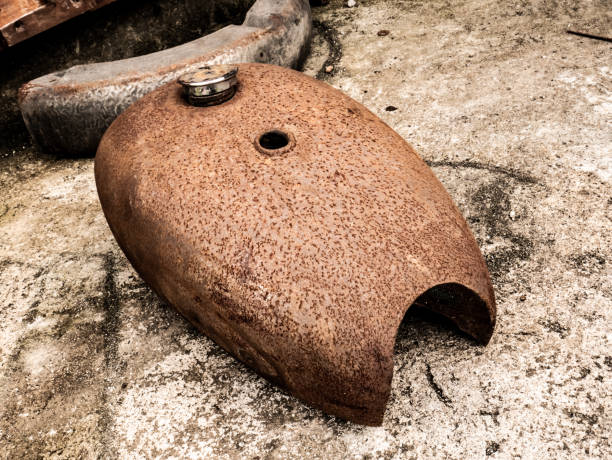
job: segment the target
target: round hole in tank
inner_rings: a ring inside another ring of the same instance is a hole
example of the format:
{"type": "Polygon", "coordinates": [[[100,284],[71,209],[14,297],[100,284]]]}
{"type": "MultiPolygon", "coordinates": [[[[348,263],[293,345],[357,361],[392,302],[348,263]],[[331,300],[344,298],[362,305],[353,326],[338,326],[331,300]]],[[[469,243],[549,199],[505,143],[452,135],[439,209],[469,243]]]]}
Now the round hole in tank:
{"type": "Polygon", "coordinates": [[[263,148],[269,150],[274,150],[279,149],[288,145],[289,143],[289,135],[280,130],[271,130],[273,131],[268,131],[262,134],[259,139],[259,145],[263,148]]]}
{"type": "Polygon", "coordinates": [[[254,143],[258,151],[263,154],[269,156],[277,156],[288,152],[295,146],[295,137],[290,133],[281,129],[271,129],[263,132],[256,136],[254,143]]]}

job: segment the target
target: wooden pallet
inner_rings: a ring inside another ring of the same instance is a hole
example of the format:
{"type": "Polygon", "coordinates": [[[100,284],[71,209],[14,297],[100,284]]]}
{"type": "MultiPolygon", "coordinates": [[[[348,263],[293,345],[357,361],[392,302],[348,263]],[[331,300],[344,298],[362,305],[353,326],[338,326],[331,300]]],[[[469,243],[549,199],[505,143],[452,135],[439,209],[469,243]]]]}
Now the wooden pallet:
{"type": "Polygon", "coordinates": [[[113,2],[115,0],[0,0],[0,49],[12,46],[71,18],[113,2]]]}

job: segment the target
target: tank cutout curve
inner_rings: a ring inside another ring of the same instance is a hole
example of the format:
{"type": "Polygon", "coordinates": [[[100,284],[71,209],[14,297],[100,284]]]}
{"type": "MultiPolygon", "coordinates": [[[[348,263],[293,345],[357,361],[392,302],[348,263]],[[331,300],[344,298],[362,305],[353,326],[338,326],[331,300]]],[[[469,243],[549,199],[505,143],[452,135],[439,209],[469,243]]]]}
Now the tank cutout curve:
{"type": "Polygon", "coordinates": [[[485,300],[473,290],[463,284],[451,282],[436,285],[430,288],[417,297],[406,311],[415,306],[423,308],[439,315],[449,320],[458,328],[483,345],[487,345],[493,334],[496,321],[496,307],[493,299],[489,301],[490,307],[485,300]]]}

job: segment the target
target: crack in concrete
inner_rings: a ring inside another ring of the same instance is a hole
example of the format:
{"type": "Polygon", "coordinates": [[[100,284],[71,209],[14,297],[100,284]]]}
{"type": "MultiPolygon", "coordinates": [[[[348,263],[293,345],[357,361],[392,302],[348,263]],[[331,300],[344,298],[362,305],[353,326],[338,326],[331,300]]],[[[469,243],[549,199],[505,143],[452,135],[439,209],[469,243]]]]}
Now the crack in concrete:
{"type": "Polygon", "coordinates": [[[452,400],[447,396],[445,394],[443,390],[436,382],[432,373],[430,364],[426,362],[426,376],[429,384],[432,388],[436,394],[439,400],[448,407],[452,407],[452,400]]]}
{"type": "Polygon", "coordinates": [[[467,160],[463,160],[459,161],[425,161],[431,167],[444,166],[458,168],[468,168],[482,170],[486,170],[491,172],[503,174],[513,178],[520,182],[531,184],[536,184],[538,183],[537,179],[530,175],[518,170],[492,165],[483,164],[478,162],[467,160]]]}

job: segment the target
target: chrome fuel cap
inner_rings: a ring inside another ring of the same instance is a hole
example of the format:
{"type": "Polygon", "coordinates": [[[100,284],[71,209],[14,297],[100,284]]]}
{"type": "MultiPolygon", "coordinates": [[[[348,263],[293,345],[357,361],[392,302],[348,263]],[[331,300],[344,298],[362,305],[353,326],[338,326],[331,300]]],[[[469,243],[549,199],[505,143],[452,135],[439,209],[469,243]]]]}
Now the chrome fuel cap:
{"type": "Polygon", "coordinates": [[[185,96],[191,105],[198,106],[207,106],[220,104],[232,98],[235,93],[238,82],[237,77],[238,67],[234,65],[205,65],[183,75],[177,80],[183,87],[185,96]]]}

